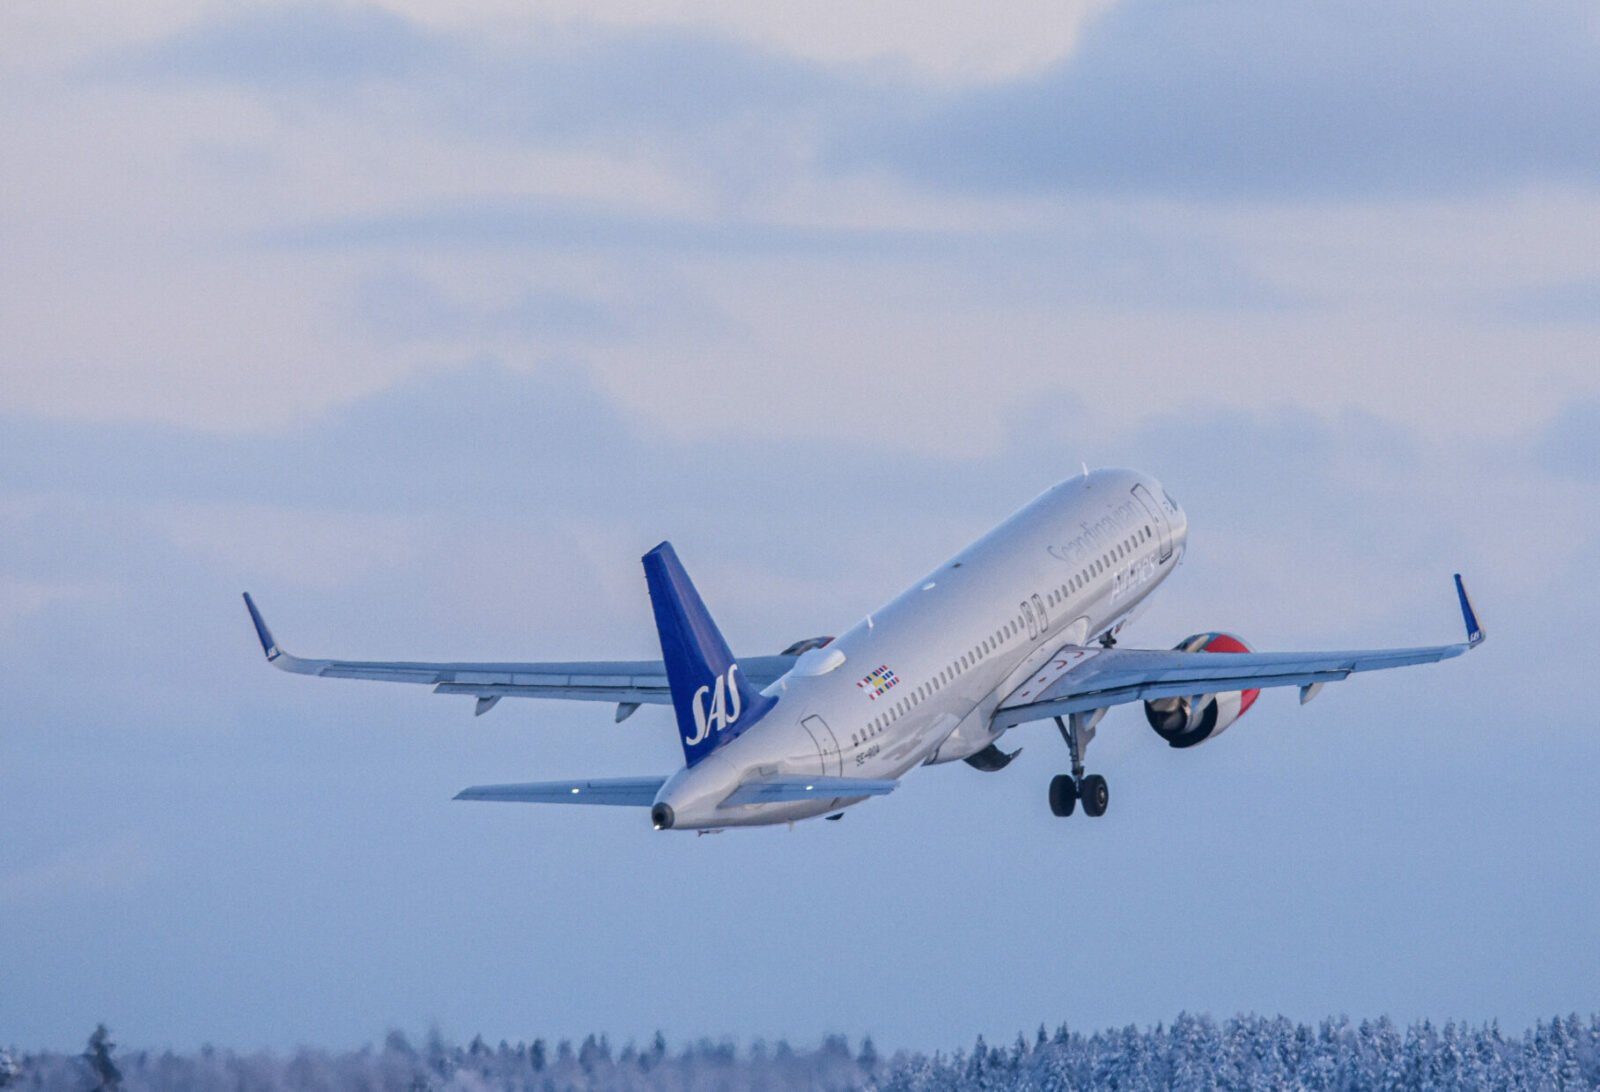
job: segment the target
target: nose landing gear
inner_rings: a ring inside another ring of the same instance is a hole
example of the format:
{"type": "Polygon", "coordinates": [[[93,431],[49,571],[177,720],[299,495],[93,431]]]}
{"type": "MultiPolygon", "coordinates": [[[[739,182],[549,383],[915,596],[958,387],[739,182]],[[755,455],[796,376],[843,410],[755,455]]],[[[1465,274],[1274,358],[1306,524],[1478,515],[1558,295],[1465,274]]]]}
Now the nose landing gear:
{"type": "Polygon", "coordinates": [[[1105,778],[1098,774],[1084,776],[1083,755],[1105,710],[1101,709],[1087,712],[1073,713],[1066,718],[1056,717],[1055,721],[1069,749],[1072,760],[1072,774],[1058,775],[1050,781],[1049,802],[1053,816],[1064,817],[1072,815],[1078,801],[1082,800],[1084,813],[1092,818],[1102,816],[1108,808],[1109,790],[1105,778]]]}

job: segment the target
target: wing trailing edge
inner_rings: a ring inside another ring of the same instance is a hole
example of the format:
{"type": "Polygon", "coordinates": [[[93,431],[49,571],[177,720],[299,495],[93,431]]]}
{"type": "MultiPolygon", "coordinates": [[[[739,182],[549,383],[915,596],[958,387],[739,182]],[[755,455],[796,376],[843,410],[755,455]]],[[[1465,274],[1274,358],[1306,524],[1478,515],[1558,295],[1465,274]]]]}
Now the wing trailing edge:
{"type": "MultiPolygon", "coordinates": [[[[432,685],[436,693],[476,697],[475,712],[482,715],[502,697],[517,697],[615,702],[623,715],[643,704],[670,704],[672,700],[666,668],[662,661],[452,662],[380,661],[300,658],[284,651],[271,631],[250,593],[242,596],[263,653],[270,664],[279,670],[318,677],[432,685]]],[[[794,667],[796,656],[783,654],[740,659],[738,675],[745,684],[759,689],[768,685],[794,667]]]]}
{"type": "Polygon", "coordinates": [[[1001,702],[990,723],[998,731],[1026,722],[1060,717],[1126,703],[1259,688],[1298,686],[1302,704],[1314,698],[1326,683],[1340,681],[1352,674],[1432,663],[1460,656],[1481,644],[1486,637],[1458,573],[1455,585],[1467,636],[1466,642],[1428,647],[1291,653],[1251,652],[1216,655],[1199,652],[1065,646],[1013,695],[1001,702]]]}

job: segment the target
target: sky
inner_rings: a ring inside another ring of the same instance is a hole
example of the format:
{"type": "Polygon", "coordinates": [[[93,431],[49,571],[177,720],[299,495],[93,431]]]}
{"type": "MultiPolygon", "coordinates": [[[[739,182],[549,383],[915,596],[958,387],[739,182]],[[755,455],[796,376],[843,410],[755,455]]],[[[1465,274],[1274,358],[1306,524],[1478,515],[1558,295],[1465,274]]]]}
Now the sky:
{"type": "Polygon", "coordinates": [[[1600,20],[1591,4],[1033,2],[756,5],[686,0],[90,4],[21,0],[0,12],[0,857],[0,1043],[72,1049],[99,1020],[133,1046],[345,1046],[435,1025],[451,1036],[792,1039],[871,1033],[882,1046],[945,1047],[1064,1021],[1087,1028],[1167,1020],[1181,1011],[1530,1020],[1600,1006],[1599,738],[1590,697],[1600,522],[1600,20]],[[1016,730],[1024,755],[999,775],[942,765],[832,823],[700,837],[656,833],[632,810],[487,807],[450,801],[468,783],[668,773],[682,760],[665,708],[613,725],[609,706],[505,701],[487,717],[426,689],[292,678],[266,668],[237,596],[251,590],[286,648],[303,655],[431,659],[650,657],[657,651],[638,557],[670,537],[735,648],[751,655],[841,630],[1080,464],[1137,466],[1159,477],[1190,513],[1190,551],[1128,642],[1158,648],[1219,628],[1267,648],[1386,646],[1456,639],[1450,572],[1466,574],[1491,641],[1468,659],[1334,685],[1308,707],[1272,692],[1219,741],[1173,752],[1126,706],[1109,714],[1088,757],[1113,787],[1106,818],[1053,820],[1044,793],[1067,756],[1048,724],[1016,730]]]}

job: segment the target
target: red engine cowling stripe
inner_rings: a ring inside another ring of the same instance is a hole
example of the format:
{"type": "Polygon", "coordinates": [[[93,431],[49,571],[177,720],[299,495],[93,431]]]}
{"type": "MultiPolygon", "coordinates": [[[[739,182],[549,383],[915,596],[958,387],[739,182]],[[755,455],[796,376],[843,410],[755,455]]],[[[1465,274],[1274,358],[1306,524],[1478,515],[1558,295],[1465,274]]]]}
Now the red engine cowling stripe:
{"type": "MultiPolygon", "coordinates": [[[[1252,650],[1241,640],[1230,634],[1218,633],[1212,635],[1200,646],[1202,651],[1220,653],[1244,653],[1252,650]]],[[[1259,695],[1259,689],[1252,689],[1241,692],[1240,716],[1247,712],[1259,695]]]]}

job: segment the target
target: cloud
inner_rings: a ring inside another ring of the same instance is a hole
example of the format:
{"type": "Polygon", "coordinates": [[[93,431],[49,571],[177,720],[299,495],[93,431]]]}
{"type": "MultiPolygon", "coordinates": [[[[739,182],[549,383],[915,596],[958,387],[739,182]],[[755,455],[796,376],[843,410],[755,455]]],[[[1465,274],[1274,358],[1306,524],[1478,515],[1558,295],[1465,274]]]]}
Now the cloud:
{"type": "Polygon", "coordinates": [[[414,340],[445,341],[471,336],[499,336],[543,340],[607,338],[624,332],[621,316],[603,301],[557,289],[523,289],[512,298],[488,306],[454,298],[430,280],[396,268],[366,276],[355,288],[352,303],[353,318],[374,338],[383,342],[414,340]]]}
{"type": "Polygon", "coordinates": [[[81,74],[89,82],[106,79],[158,86],[222,85],[268,94],[277,102],[312,101],[327,109],[379,113],[400,122],[423,116],[454,131],[529,141],[656,139],[729,125],[755,138],[767,122],[845,108],[866,83],[867,69],[819,65],[710,32],[659,26],[621,30],[584,23],[523,23],[507,33],[491,34],[480,28],[428,28],[374,7],[294,5],[229,11],[183,29],[165,40],[111,55],[81,74]]]}
{"type": "Polygon", "coordinates": [[[1505,293],[1486,304],[1497,313],[1511,320],[1536,324],[1600,326],[1600,277],[1590,277],[1537,285],[1505,293]]]}
{"type": "Polygon", "coordinates": [[[223,18],[201,20],[151,44],[115,52],[83,70],[85,77],[141,80],[154,83],[189,82],[218,82],[270,89],[312,86],[323,92],[347,91],[350,84],[373,80],[415,77],[446,58],[442,39],[419,28],[409,20],[372,6],[298,4],[277,6],[240,5],[223,18]]]}
{"type": "Polygon", "coordinates": [[[1591,7],[1581,3],[1456,5],[1424,0],[1394,4],[1242,3],[1192,5],[1147,0],[1121,5],[1091,26],[1078,53],[1039,76],[934,100],[926,111],[863,129],[842,144],[841,165],[879,164],[940,187],[995,192],[1053,191],[1157,194],[1209,200],[1335,198],[1361,194],[1426,195],[1549,182],[1593,183],[1600,160],[1600,119],[1585,105],[1600,96],[1600,54],[1591,7]]]}
{"type": "Polygon", "coordinates": [[[138,78],[221,82],[318,96],[327,107],[430,117],[453,131],[527,142],[683,142],[735,175],[741,162],[849,173],[887,170],[918,184],[959,192],[1137,194],[1214,201],[1460,193],[1536,184],[1592,184],[1600,165],[1600,121],[1584,105],[1600,97],[1600,44],[1589,7],[1571,0],[1529,8],[1503,2],[1463,9],[1434,0],[1335,7],[1315,3],[1180,5],[1161,0],[1133,0],[1094,19],[1076,50],[1046,70],[974,87],[952,87],[865,63],[821,63],[701,29],[535,23],[491,41],[460,29],[431,29],[370,8],[280,8],[221,16],[117,61],[115,70],[138,78]],[[351,85],[385,83],[389,105],[348,93],[351,85]]]}
{"type": "Polygon", "coordinates": [[[418,245],[507,249],[658,251],[677,254],[760,255],[872,255],[891,257],[948,253],[964,245],[963,235],[931,229],[902,230],[781,224],[770,221],[646,214],[588,203],[535,198],[479,198],[418,209],[385,211],[287,227],[266,233],[259,241],[272,248],[336,248],[418,245]]]}
{"type": "Polygon", "coordinates": [[[1586,399],[1569,404],[1543,431],[1533,446],[1534,457],[1538,465],[1547,472],[1581,481],[1600,482],[1600,400],[1586,399]]]}

